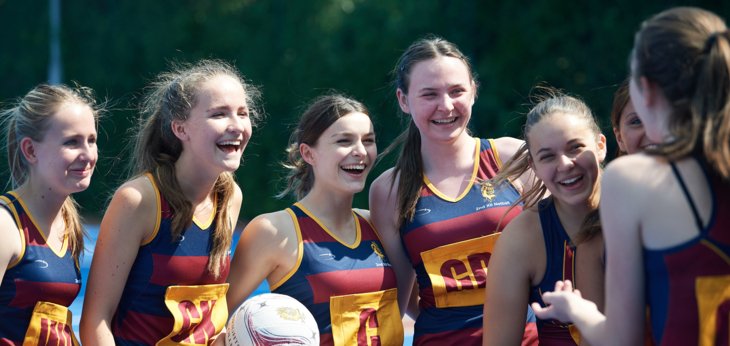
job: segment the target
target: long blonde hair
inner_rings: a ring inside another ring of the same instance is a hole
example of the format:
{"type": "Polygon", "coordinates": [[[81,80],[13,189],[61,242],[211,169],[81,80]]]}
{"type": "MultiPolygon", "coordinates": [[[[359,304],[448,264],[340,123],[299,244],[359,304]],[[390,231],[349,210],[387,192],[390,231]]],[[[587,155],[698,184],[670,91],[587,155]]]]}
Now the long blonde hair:
{"type": "MultiPolygon", "coordinates": [[[[6,127],[6,147],[8,158],[8,163],[11,174],[11,182],[14,190],[27,181],[31,168],[21,152],[20,141],[27,137],[40,142],[46,134],[51,120],[62,105],[69,103],[75,103],[88,106],[92,112],[97,125],[99,116],[103,111],[103,105],[97,103],[91,89],[79,86],[71,87],[64,85],[53,85],[41,84],[32,89],[24,96],[16,101],[15,105],[2,112],[3,123],[6,127]]],[[[62,206],[61,212],[69,242],[69,247],[74,258],[78,260],[84,249],[84,232],[77,205],[72,196],[67,196],[62,206]]]]}
{"type": "MultiPolygon", "coordinates": [[[[251,119],[254,124],[263,117],[257,107],[260,94],[256,87],[247,82],[233,66],[219,60],[202,60],[194,64],[181,64],[173,66],[171,71],[161,73],[151,85],[141,106],[139,123],[133,156],[132,175],[137,176],[150,172],[164,197],[174,212],[171,223],[173,239],[177,239],[185,228],[191,223],[193,212],[192,204],[185,196],[176,177],[175,164],[182,151],[182,143],[172,132],[171,125],[173,120],[185,121],[196,104],[199,88],[206,81],[214,77],[222,75],[229,76],[239,81],[244,89],[251,119]]],[[[227,256],[231,241],[233,223],[229,220],[228,205],[233,195],[235,184],[233,173],[221,173],[213,186],[213,193],[218,206],[215,212],[215,229],[213,233],[213,243],[207,267],[210,272],[217,276],[221,274],[221,265],[227,256]]]]}

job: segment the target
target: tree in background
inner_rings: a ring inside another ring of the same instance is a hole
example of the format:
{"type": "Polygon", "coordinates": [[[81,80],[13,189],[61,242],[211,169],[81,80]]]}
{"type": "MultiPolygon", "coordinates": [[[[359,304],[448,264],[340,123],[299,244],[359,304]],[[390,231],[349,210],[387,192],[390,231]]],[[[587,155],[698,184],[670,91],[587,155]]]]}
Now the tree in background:
{"type": "MultiPolygon", "coordinates": [[[[479,76],[480,88],[471,123],[473,134],[493,137],[518,134],[530,87],[543,81],[583,97],[607,127],[612,92],[628,72],[627,59],[635,31],[644,17],[681,2],[617,0],[609,5],[604,1],[541,1],[530,5],[509,1],[455,1],[437,0],[397,1],[333,0],[288,1],[284,0],[84,1],[61,0],[61,48],[64,82],[76,80],[112,100],[114,107],[100,125],[100,158],[92,187],[77,197],[87,216],[100,216],[111,193],[127,175],[128,129],[135,118],[135,106],[143,87],[153,75],[167,67],[170,61],[192,61],[202,58],[218,58],[234,62],[246,76],[263,89],[267,119],[255,133],[237,177],[244,191],[243,219],[281,208],[293,201],[273,199],[283,175],[280,165],[290,130],[305,101],[329,89],[338,89],[364,101],[372,111],[381,150],[401,131],[402,123],[393,95],[390,72],[402,51],[415,39],[431,32],[454,42],[469,55],[479,76]]],[[[24,94],[34,85],[47,79],[50,34],[47,1],[0,1],[0,77],[0,100],[9,100],[24,94]]],[[[730,2],[707,0],[691,3],[729,17],[730,2]]],[[[354,205],[365,208],[367,194],[358,195],[354,205]]],[[[7,178],[5,157],[0,172],[7,178]]],[[[375,169],[392,166],[388,161],[375,169]]]]}

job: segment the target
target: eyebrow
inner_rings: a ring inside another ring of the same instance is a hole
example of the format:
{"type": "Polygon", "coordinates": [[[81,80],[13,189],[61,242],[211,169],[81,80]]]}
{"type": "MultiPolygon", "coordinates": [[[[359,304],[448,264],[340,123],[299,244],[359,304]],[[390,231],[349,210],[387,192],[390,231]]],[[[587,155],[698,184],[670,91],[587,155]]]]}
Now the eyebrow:
{"type": "MultiPolygon", "coordinates": [[[[566,145],[570,145],[576,143],[576,142],[580,142],[580,140],[579,138],[575,138],[573,139],[572,139],[567,142],[566,141],[566,145]]],[[[540,153],[545,151],[549,151],[552,149],[548,148],[542,148],[538,150],[536,154],[540,154],[540,153]]]]}
{"type": "MultiPolygon", "coordinates": [[[[351,136],[355,134],[352,132],[347,131],[343,131],[341,132],[335,133],[330,136],[330,138],[333,138],[341,135],[346,136],[351,136]]],[[[369,136],[373,136],[376,134],[373,132],[369,132],[362,136],[365,137],[369,136]]]]}

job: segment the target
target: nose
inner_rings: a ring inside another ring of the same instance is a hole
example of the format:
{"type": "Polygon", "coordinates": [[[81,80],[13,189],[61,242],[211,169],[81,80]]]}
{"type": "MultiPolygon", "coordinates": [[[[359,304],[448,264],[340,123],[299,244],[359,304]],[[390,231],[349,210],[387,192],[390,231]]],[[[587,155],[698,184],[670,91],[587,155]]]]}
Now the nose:
{"type": "Polygon", "coordinates": [[[238,133],[243,132],[245,128],[244,122],[247,121],[234,114],[231,121],[229,123],[227,127],[227,132],[238,133]]]}
{"type": "Polygon", "coordinates": [[[453,110],[453,101],[451,97],[447,92],[440,100],[438,105],[439,109],[449,112],[453,110]]]}
{"type": "Polygon", "coordinates": [[[562,171],[565,171],[569,170],[575,166],[575,157],[573,157],[566,155],[560,155],[559,161],[559,165],[558,169],[562,171]]]}
{"type": "Polygon", "coordinates": [[[95,142],[90,142],[86,141],[84,145],[81,146],[81,151],[79,155],[79,159],[85,161],[90,162],[93,166],[96,161],[98,156],[97,146],[95,142]]]}
{"type": "Polygon", "coordinates": [[[367,151],[364,144],[361,140],[357,140],[359,141],[356,141],[353,149],[352,154],[357,157],[364,157],[367,153],[367,151]]]}

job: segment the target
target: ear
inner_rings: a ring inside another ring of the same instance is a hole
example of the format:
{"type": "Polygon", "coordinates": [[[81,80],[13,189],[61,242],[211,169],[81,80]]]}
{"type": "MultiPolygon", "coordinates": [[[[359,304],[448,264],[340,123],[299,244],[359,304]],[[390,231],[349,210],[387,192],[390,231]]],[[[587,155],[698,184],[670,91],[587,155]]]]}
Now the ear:
{"type": "Polygon", "coordinates": [[[626,152],[625,145],[619,128],[615,127],[613,127],[613,131],[617,144],[619,147],[620,151],[625,152],[626,152]]]}
{"type": "Polygon", "coordinates": [[[172,120],[171,123],[171,129],[173,133],[179,140],[184,141],[188,140],[189,139],[189,135],[187,133],[184,121],[176,120],[172,120]]]}
{"type": "Polygon", "coordinates": [[[411,114],[410,113],[409,107],[407,99],[407,94],[403,92],[399,87],[396,91],[396,96],[400,107],[403,112],[407,114],[411,114]]]}
{"type": "Polygon", "coordinates": [[[315,161],[313,148],[307,144],[303,143],[299,146],[300,155],[305,162],[312,166],[314,165],[315,161]]]}
{"type": "Polygon", "coordinates": [[[20,142],[20,149],[23,156],[25,160],[29,163],[34,164],[38,161],[36,155],[33,140],[29,137],[24,137],[20,142]]]}
{"type": "Polygon", "coordinates": [[[597,145],[598,150],[597,154],[599,162],[601,163],[605,160],[607,153],[606,137],[602,134],[600,134],[598,138],[597,145]]]}

